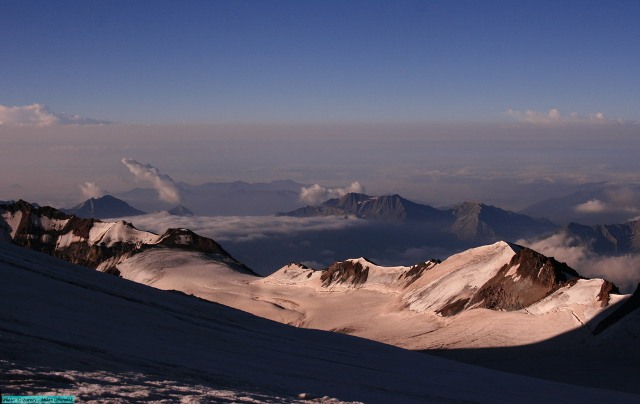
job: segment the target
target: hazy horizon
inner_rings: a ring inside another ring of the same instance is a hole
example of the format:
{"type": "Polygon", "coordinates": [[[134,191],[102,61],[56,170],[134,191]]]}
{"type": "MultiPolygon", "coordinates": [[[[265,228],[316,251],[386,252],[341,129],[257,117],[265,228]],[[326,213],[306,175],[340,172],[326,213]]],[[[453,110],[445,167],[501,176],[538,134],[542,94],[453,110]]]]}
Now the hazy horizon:
{"type": "Polygon", "coordinates": [[[0,181],[0,200],[21,198],[31,201],[66,208],[86,199],[94,193],[118,193],[137,187],[152,187],[150,183],[130,172],[121,160],[127,158],[152,167],[173,182],[184,182],[194,185],[209,182],[265,182],[288,179],[305,184],[318,184],[324,187],[347,187],[354,182],[360,183],[363,190],[372,195],[398,193],[413,200],[438,206],[473,200],[518,210],[545,199],[567,195],[590,183],[609,182],[620,185],[637,184],[640,163],[636,158],[640,151],[635,140],[638,124],[571,124],[554,126],[526,124],[323,125],[269,125],[149,126],[133,125],[73,126],[56,125],[46,127],[0,126],[3,147],[0,169],[5,174],[0,181]],[[96,188],[87,190],[87,182],[96,188]]]}

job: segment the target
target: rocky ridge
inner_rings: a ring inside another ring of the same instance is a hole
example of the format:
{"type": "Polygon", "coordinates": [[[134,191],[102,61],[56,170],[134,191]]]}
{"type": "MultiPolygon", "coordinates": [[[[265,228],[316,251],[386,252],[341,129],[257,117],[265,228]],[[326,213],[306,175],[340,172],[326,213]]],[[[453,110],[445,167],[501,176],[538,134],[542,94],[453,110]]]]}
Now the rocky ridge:
{"type": "Polygon", "coordinates": [[[136,254],[149,249],[164,248],[186,251],[195,251],[226,262],[231,262],[238,270],[254,274],[251,270],[234,259],[215,241],[198,235],[187,229],[171,228],[161,235],[139,230],[126,221],[106,222],[96,219],[87,219],[69,215],[50,207],[38,207],[21,200],[14,203],[0,206],[0,230],[16,244],[61,258],[72,263],[112,273],[118,274],[117,265],[136,254]]]}

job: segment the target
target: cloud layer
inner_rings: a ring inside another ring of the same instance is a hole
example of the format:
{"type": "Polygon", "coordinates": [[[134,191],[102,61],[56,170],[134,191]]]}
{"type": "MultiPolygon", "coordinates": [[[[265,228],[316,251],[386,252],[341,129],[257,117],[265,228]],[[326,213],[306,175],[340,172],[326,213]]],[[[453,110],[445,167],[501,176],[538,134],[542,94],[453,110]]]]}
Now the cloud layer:
{"type": "Polygon", "coordinates": [[[86,118],[77,115],[61,114],[54,113],[45,105],[35,103],[30,105],[20,106],[10,106],[0,105],[0,125],[13,126],[35,126],[42,127],[58,125],[100,125],[107,124],[110,122],[86,118]]]}
{"type": "Polygon", "coordinates": [[[124,158],[120,160],[125,165],[138,181],[141,181],[150,184],[158,193],[159,198],[164,201],[169,203],[176,204],[180,203],[180,194],[177,186],[174,181],[170,176],[163,174],[156,168],[148,164],[142,164],[133,159],[128,158],[124,158]]]}
{"type": "Polygon", "coordinates": [[[331,230],[336,230],[367,225],[366,221],[354,218],[330,217],[295,218],[296,217],[276,216],[178,216],[172,215],[166,212],[159,212],[151,214],[124,218],[127,222],[131,222],[138,228],[157,233],[162,233],[169,228],[187,228],[201,235],[212,238],[219,242],[231,241],[235,243],[277,236],[331,230]]]}
{"type": "Polygon", "coordinates": [[[568,114],[562,114],[558,109],[552,108],[546,112],[542,112],[531,110],[527,110],[523,111],[510,109],[507,112],[508,115],[520,121],[534,124],[545,125],[576,123],[588,123],[592,124],[597,123],[611,123],[616,122],[621,123],[620,121],[612,120],[606,117],[604,113],[600,112],[596,112],[586,116],[582,116],[575,112],[568,114]]]}
{"type": "Polygon", "coordinates": [[[356,181],[346,187],[340,188],[326,188],[316,183],[309,187],[302,187],[299,197],[302,202],[312,205],[318,204],[332,198],[338,198],[352,192],[357,193],[364,193],[365,191],[364,187],[357,181],[356,181]]]}

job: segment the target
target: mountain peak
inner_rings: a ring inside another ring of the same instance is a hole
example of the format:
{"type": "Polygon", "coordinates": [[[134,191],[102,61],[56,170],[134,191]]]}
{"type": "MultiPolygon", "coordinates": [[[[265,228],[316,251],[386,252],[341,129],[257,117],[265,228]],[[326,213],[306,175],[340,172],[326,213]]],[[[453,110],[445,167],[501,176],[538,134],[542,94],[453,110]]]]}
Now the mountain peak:
{"type": "Polygon", "coordinates": [[[347,216],[352,215],[364,219],[388,223],[403,223],[408,221],[429,222],[441,224],[449,219],[449,213],[429,206],[415,203],[403,198],[399,194],[374,196],[358,193],[348,193],[341,197],[328,200],[319,205],[304,207],[281,215],[301,217],[316,216],[347,216]]]}
{"type": "Polygon", "coordinates": [[[177,206],[167,211],[170,214],[176,216],[194,216],[193,212],[183,205],[177,205],[177,206]]]}
{"type": "Polygon", "coordinates": [[[146,213],[133,207],[124,201],[110,195],[105,195],[98,198],[91,198],[82,203],[71,208],[63,210],[65,212],[83,218],[95,218],[100,219],[130,216],[135,216],[144,214],[146,213]]]}

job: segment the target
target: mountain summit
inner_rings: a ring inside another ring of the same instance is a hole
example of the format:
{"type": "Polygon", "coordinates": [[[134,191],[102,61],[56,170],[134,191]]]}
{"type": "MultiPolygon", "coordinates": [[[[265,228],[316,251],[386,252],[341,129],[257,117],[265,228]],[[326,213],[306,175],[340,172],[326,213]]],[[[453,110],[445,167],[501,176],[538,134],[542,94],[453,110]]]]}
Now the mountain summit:
{"type": "Polygon", "coordinates": [[[494,206],[469,201],[454,206],[449,211],[455,220],[450,226],[450,230],[461,240],[491,241],[497,238],[514,240],[519,238],[546,233],[558,229],[556,225],[546,219],[539,219],[505,210],[494,206]]]}
{"type": "Polygon", "coordinates": [[[142,215],[146,213],[133,207],[124,201],[110,195],[106,195],[99,198],[91,198],[80,204],[68,209],[62,209],[63,212],[74,215],[81,218],[91,218],[100,219],[121,217],[142,215]]]}
{"type": "Polygon", "coordinates": [[[341,197],[330,199],[319,205],[305,207],[286,213],[280,213],[281,216],[307,217],[312,216],[344,216],[352,215],[359,218],[389,223],[422,222],[441,223],[450,219],[448,212],[442,211],[427,205],[418,204],[404,198],[397,194],[391,195],[373,196],[357,193],[349,193],[341,197]]]}

